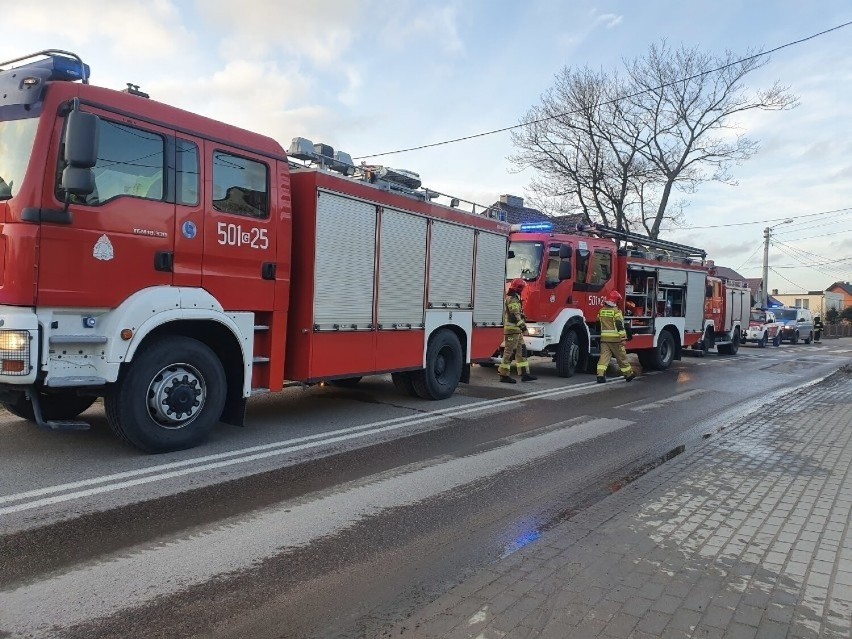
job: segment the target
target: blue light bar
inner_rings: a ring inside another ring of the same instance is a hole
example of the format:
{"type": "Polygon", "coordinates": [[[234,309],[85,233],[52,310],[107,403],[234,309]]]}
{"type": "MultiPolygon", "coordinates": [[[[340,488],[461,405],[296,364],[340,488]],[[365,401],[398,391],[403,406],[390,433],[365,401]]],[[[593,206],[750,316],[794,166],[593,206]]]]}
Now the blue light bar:
{"type": "Polygon", "coordinates": [[[26,69],[46,69],[51,73],[47,79],[53,81],[74,81],[84,79],[84,72],[87,80],[90,75],[90,70],[89,65],[83,64],[76,60],[65,56],[52,55],[43,59],[24,65],[15,69],[19,73],[26,69]]]}
{"type": "Polygon", "coordinates": [[[553,230],[553,224],[550,222],[532,222],[528,223],[520,223],[520,232],[549,232],[553,230]]]}

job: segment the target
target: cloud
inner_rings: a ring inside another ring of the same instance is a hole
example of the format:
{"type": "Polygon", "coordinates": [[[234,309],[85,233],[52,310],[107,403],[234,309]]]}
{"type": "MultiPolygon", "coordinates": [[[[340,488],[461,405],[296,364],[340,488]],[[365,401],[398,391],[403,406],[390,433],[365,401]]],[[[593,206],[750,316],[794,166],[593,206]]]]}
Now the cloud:
{"type": "Polygon", "coordinates": [[[384,45],[397,50],[407,49],[411,47],[423,47],[429,50],[439,50],[448,55],[460,55],[466,51],[457,26],[457,9],[449,5],[437,9],[431,4],[422,5],[404,2],[402,7],[392,12],[391,18],[385,25],[381,32],[381,39],[384,45]]]}
{"type": "MultiPolygon", "coordinates": [[[[40,36],[71,48],[100,48],[106,46],[115,60],[147,60],[176,59],[183,47],[192,47],[192,35],[182,24],[179,10],[171,0],[92,0],[72,4],[55,0],[42,0],[37,3],[4,3],[3,18],[4,25],[26,25],[27,43],[40,36]]],[[[7,43],[14,38],[14,28],[3,37],[7,43]]]]}
{"type": "Polygon", "coordinates": [[[594,25],[603,24],[605,28],[610,29],[615,27],[621,24],[623,20],[623,16],[616,14],[608,13],[606,14],[602,14],[596,17],[594,21],[594,25]]]}
{"type": "Polygon", "coordinates": [[[221,50],[224,57],[264,57],[275,51],[282,51],[294,57],[303,56],[322,66],[332,65],[347,56],[356,34],[356,28],[363,13],[363,5],[357,2],[342,3],[331,0],[311,0],[307,2],[271,2],[267,0],[197,0],[199,14],[209,24],[227,34],[222,43],[221,50]]]}

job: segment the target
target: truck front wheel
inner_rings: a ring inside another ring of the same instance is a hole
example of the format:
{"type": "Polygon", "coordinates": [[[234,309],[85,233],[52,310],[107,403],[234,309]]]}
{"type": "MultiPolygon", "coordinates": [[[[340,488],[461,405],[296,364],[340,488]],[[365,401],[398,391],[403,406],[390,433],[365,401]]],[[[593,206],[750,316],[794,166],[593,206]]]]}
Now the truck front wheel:
{"type": "Polygon", "coordinates": [[[424,399],[438,400],[447,398],[453,394],[461,378],[463,364],[462,350],[458,339],[455,334],[448,330],[439,330],[430,340],[427,348],[425,369],[411,373],[411,379],[413,387],[418,396],[424,399]]]}
{"type": "Polygon", "coordinates": [[[180,450],[196,446],[205,439],[219,420],[225,403],[227,384],[223,366],[211,349],[201,342],[187,337],[170,336],[161,338],[137,354],[123,377],[105,398],[106,415],[111,429],[131,445],[145,452],[154,453],[180,450]]]}
{"type": "Polygon", "coordinates": [[[560,377],[570,377],[574,375],[579,362],[580,350],[577,333],[573,330],[567,330],[563,334],[557,347],[555,360],[557,372],[560,377]]]}
{"type": "MultiPolygon", "coordinates": [[[[39,393],[39,402],[44,420],[48,421],[73,419],[85,411],[96,401],[95,397],[78,396],[73,394],[49,394],[39,393]]],[[[2,406],[12,414],[28,421],[35,422],[35,417],[32,402],[21,392],[14,401],[2,402],[2,406]]]]}

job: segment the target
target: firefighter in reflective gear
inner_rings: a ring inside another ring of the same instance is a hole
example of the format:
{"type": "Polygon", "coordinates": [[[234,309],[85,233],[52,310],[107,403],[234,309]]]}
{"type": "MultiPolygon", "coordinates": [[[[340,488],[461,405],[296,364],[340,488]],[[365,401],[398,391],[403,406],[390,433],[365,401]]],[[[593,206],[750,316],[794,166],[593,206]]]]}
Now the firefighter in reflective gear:
{"type": "Polygon", "coordinates": [[[513,359],[523,382],[536,381],[537,377],[530,374],[529,363],[523,355],[523,335],[526,331],[526,327],[521,297],[521,293],[525,287],[525,280],[517,278],[510,283],[505,301],[503,322],[504,326],[504,349],[502,361],[498,368],[498,373],[502,382],[515,384],[516,380],[511,377],[511,363],[513,359]]]}
{"type": "Polygon", "coordinates": [[[633,381],[635,375],[631,366],[627,360],[627,356],[624,344],[628,339],[623,316],[617,305],[621,301],[622,297],[617,291],[613,290],[608,295],[604,307],[599,311],[598,320],[600,327],[600,356],[597,367],[597,383],[604,383],[606,379],[606,372],[611,358],[615,357],[619,367],[627,382],[633,381]]]}

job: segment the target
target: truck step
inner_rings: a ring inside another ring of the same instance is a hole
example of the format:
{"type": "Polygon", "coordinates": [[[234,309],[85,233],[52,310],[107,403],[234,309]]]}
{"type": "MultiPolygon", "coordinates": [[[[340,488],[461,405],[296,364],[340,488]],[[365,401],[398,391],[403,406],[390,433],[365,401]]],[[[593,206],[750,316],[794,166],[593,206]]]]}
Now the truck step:
{"type": "Polygon", "coordinates": [[[91,426],[88,422],[73,420],[51,420],[37,424],[41,427],[57,431],[82,431],[89,430],[91,426]]]}
{"type": "Polygon", "coordinates": [[[256,356],[252,359],[254,364],[259,364],[271,362],[269,357],[256,356]]]}
{"type": "Polygon", "coordinates": [[[254,329],[255,332],[268,331],[270,327],[267,325],[256,325],[255,324],[254,329]]]}

